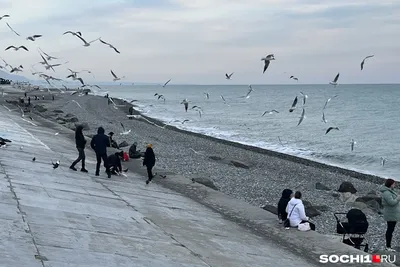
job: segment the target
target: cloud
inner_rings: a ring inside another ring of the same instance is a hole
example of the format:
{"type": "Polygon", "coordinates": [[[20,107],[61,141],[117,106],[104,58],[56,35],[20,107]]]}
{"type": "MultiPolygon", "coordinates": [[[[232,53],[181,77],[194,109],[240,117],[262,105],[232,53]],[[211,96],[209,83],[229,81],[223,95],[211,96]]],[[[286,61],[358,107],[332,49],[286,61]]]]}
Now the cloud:
{"type": "MultiPolygon", "coordinates": [[[[400,82],[400,78],[395,71],[400,62],[398,43],[400,39],[400,5],[399,1],[379,0],[339,0],[335,1],[297,0],[140,0],[133,1],[111,0],[85,1],[16,0],[1,2],[4,14],[8,12],[11,16],[0,21],[3,47],[10,45],[27,45],[31,52],[4,51],[1,56],[13,65],[25,65],[25,75],[31,78],[27,70],[41,59],[36,48],[41,47],[45,52],[60,58],[60,62],[70,61],[67,65],[56,68],[55,76],[63,78],[68,74],[67,68],[93,70],[97,81],[111,81],[110,69],[134,82],[161,82],[172,77],[174,83],[225,84],[225,72],[235,72],[234,83],[262,83],[267,84],[288,83],[288,73],[295,75],[304,83],[327,83],[337,72],[341,72],[341,83],[367,83],[400,82]],[[97,42],[85,48],[77,37],[61,34],[67,30],[81,31],[85,39],[92,40],[100,37],[116,46],[122,53],[117,55],[112,49],[97,42]],[[276,61],[272,62],[267,72],[263,75],[261,57],[271,53],[275,54],[276,61]],[[366,65],[364,71],[360,73],[359,64],[363,57],[370,54],[376,54],[366,65]],[[43,38],[35,42],[26,41],[25,37],[33,34],[43,34],[43,38]],[[6,20],[22,37],[15,36],[5,24],[6,20]]],[[[89,74],[85,78],[90,83],[93,79],[89,74]]],[[[36,65],[36,70],[42,70],[42,66],[36,65]]]]}

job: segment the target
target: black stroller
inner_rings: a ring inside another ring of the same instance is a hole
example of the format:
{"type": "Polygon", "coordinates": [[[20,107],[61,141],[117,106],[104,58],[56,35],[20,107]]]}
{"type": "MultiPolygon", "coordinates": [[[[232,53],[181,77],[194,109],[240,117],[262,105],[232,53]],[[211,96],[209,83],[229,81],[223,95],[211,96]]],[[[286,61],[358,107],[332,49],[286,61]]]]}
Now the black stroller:
{"type": "Polygon", "coordinates": [[[343,235],[342,242],[346,244],[354,247],[357,249],[361,249],[361,247],[364,247],[364,251],[368,253],[368,243],[363,243],[365,239],[365,235],[368,229],[369,225],[368,220],[367,222],[366,216],[361,210],[357,209],[352,209],[345,213],[334,213],[337,223],[337,233],[343,235]],[[348,222],[342,222],[338,216],[344,216],[345,214],[348,222]]]}

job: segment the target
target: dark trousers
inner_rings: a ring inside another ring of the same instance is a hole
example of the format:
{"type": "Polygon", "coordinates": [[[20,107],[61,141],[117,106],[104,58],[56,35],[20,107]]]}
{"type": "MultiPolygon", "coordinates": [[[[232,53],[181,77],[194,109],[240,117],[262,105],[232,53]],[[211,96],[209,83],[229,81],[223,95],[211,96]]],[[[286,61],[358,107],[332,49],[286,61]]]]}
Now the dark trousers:
{"type": "Polygon", "coordinates": [[[386,238],[386,247],[391,248],[391,246],[392,236],[397,222],[395,221],[388,221],[387,224],[386,238]]]}
{"type": "Polygon", "coordinates": [[[77,159],[72,163],[71,167],[75,167],[76,164],[80,162],[78,161],[82,161],[82,169],[85,169],[85,155],[84,148],[77,148],[79,155],[77,159]]]}
{"type": "Polygon", "coordinates": [[[152,170],[153,166],[147,166],[147,169],[148,179],[151,181],[153,177],[152,170]]]}
{"type": "Polygon", "coordinates": [[[308,221],[304,221],[304,220],[300,222],[300,224],[308,222],[310,226],[310,229],[313,231],[315,231],[315,224],[312,223],[308,221]]]}
{"type": "Polygon", "coordinates": [[[101,162],[103,159],[104,165],[105,169],[106,167],[106,172],[109,173],[108,158],[106,153],[102,154],[98,154],[96,153],[97,164],[96,165],[96,174],[100,174],[99,173],[101,162]]]}

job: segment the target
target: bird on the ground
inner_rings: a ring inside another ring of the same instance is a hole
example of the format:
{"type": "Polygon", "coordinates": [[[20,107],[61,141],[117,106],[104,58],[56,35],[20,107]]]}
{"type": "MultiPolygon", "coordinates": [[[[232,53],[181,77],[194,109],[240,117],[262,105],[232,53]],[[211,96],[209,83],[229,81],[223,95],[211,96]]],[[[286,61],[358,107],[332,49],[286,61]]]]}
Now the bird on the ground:
{"type": "Polygon", "coordinates": [[[329,127],[326,131],[325,135],[326,134],[327,134],[332,130],[339,130],[339,128],[337,127],[329,127]]]}
{"type": "Polygon", "coordinates": [[[34,41],[38,38],[42,37],[42,35],[32,35],[34,36],[29,36],[25,39],[32,41],[34,41]]]}
{"type": "Polygon", "coordinates": [[[130,129],[128,130],[125,129],[125,127],[121,121],[120,124],[123,130],[124,131],[119,134],[122,135],[126,135],[130,133],[132,131],[130,129]]]}
{"type": "Polygon", "coordinates": [[[328,103],[333,99],[331,98],[335,98],[339,95],[336,95],[326,100],[325,104],[323,108],[324,111],[325,109],[326,108],[328,103]]]}
{"type": "Polygon", "coordinates": [[[303,107],[302,114],[301,115],[297,126],[299,126],[304,119],[305,117],[305,110],[303,107]]]}
{"type": "Polygon", "coordinates": [[[29,51],[25,46],[21,46],[17,47],[12,45],[8,47],[4,50],[6,51],[12,48],[16,51],[20,50],[18,49],[23,49],[27,51],[29,51]]]}
{"type": "Polygon", "coordinates": [[[322,118],[322,122],[327,123],[327,120],[326,120],[324,112],[323,111],[322,118]]]}
{"type": "Polygon", "coordinates": [[[241,96],[240,98],[244,98],[248,99],[249,98],[251,93],[253,90],[252,86],[250,85],[249,84],[249,89],[246,95],[245,96],[241,96]]]}
{"type": "Polygon", "coordinates": [[[208,100],[210,98],[210,94],[206,92],[203,93],[208,100]]]}
{"type": "Polygon", "coordinates": [[[370,55],[366,57],[365,57],[361,63],[361,69],[362,71],[365,63],[365,61],[366,59],[374,57],[374,55],[370,55]]]}
{"type": "Polygon", "coordinates": [[[165,88],[167,84],[172,80],[170,79],[167,81],[166,81],[162,87],[165,88]]]}
{"type": "Polygon", "coordinates": [[[34,163],[36,160],[36,158],[34,156],[32,160],[34,163]]]}
{"type": "Polygon", "coordinates": [[[111,44],[104,41],[100,38],[99,37],[99,41],[104,44],[109,46],[111,48],[115,50],[115,52],[119,53],[121,52],[116,49],[118,48],[116,48],[111,44]]]}
{"type": "Polygon", "coordinates": [[[113,80],[114,82],[122,79],[123,78],[125,78],[125,76],[124,76],[120,78],[111,70],[110,70],[113,77],[113,80]]]}
{"type": "Polygon", "coordinates": [[[351,151],[353,151],[356,143],[357,142],[353,139],[351,139],[351,151]]]}
{"type": "Polygon", "coordinates": [[[296,96],[294,100],[290,109],[289,108],[289,112],[293,112],[296,108],[297,103],[298,101],[298,97],[296,96]]]}
{"type": "Polygon", "coordinates": [[[264,74],[267,69],[269,65],[271,60],[275,60],[274,55],[275,54],[270,54],[265,57],[260,60],[265,62],[264,63],[264,64],[263,72],[264,74]]]}
{"type": "Polygon", "coordinates": [[[232,73],[228,75],[227,72],[225,75],[227,80],[230,80],[233,74],[234,74],[232,71],[232,73]]]}
{"type": "Polygon", "coordinates": [[[298,81],[298,78],[294,76],[291,76],[288,78],[298,81]]]}
{"type": "Polygon", "coordinates": [[[6,17],[10,17],[10,15],[6,15],[8,14],[0,16],[0,20],[6,17]]]}
{"type": "Polygon", "coordinates": [[[335,85],[333,86],[336,87],[338,83],[337,82],[339,78],[340,74],[341,73],[338,73],[333,80],[333,81],[330,82],[331,85],[335,85]]]}
{"type": "Polygon", "coordinates": [[[308,98],[308,95],[307,95],[302,92],[299,93],[303,96],[303,107],[306,103],[306,99],[308,98]]]}
{"type": "Polygon", "coordinates": [[[9,28],[17,35],[20,36],[20,34],[15,31],[8,23],[6,23],[9,28]]]}
{"type": "Polygon", "coordinates": [[[266,111],[262,114],[262,118],[265,114],[269,113],[268,114],[278,113],[280,112],[274,109],[273,110],[267,111],[266,111]]]}
{"type": "Polygon", "coordinates": [[[53,161],[52,161],[53,169],[55,169],[59,167],[60,163],[61,162],[57,160],[56,163],[53,163],[53,161]]]}

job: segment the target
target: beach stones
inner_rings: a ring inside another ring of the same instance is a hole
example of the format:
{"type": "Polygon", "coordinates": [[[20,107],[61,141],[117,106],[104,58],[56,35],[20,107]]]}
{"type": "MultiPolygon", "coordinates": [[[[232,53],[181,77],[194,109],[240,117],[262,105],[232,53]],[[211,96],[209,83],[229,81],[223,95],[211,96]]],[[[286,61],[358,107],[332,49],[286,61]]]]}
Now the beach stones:
{"type": "Polygon", "coordinates": [[[354,186],[351,182],[344,181],[344,183],[343,181],[339,187],[338,192],[343,193],[350,192],[348,193],[355,194],[357,191],[354,186]]]}
{"type": "Polygon", "coordinates": [[[48,109],[41,105],[36,105],[35,104],[34,109],[41,113],[44,112],[48,111],[46,110],[48,109]]]}
{"type": "Polygon", "coordinates": [[[329,191],[332,190],[328,187],[319,182],[318,181],[315,185],[315,188],[318,190],[329,191]]]}
{"type": "Polygon", "coordinates": [[[125,141],[124,141],[119,144],[120,149],[122,147],[126,147],[130,145],[125,141]]]}
{"type": "Polygon", "coordinates": [[[193,181],[208,187],[217,191],[219,190],[217,186],[216,187],[214,183],[211,179],[205,178],[193,178],[192,181],[193,181]]]}
{"type": "Polygon", "coordinates": [[[234,160],[230,160],[230,163],[234,166],[238,168],[240,168],[249,169],[250,167],[245,163],[240,161],[234,160]]]}
{"type": "Polygon", "coordinates": [[[209,156],[209,158],[216,161],[220,161],[224,159],[223,158],[218,156],[209,156]]]}
{"type": "Polygon", "coordinates": [[[53,113],[64,113],[64,111],[60,110],[53,110],[53,113]]]}
{"type": "Polygon", "coordinates": [[[357,197],[356,195],[349,192],[343,192],[342,194],[341,192],[339,198],[342,202],[347,203],[356,202],[354,201],[358,198],[357,197]]]}
{"type": "Polygon", "coordinates": [[[66,122],[75,123],[79,121],[77,117],[73,116],[75,117],[71,117],[65,118],[65,120],[66,122]]]}
{"type": "Polygon", "coordinates": [[[276,207],[272,205],[267,204],[265,205],[261,208],[272,213],[276,215],[278,214],[277,207],[276,207]]]}
{"type": "Polygon", "coordinates": [[[315,217],[321,215],[321,213],[318,209],[318,207],[322,210],[320,211],[327,211],[329,208],[325,206],[313,206],[309,201],[304,200],[302,201],[305,208],[306,216],[311,217],[309,218],[315,217]]]}

